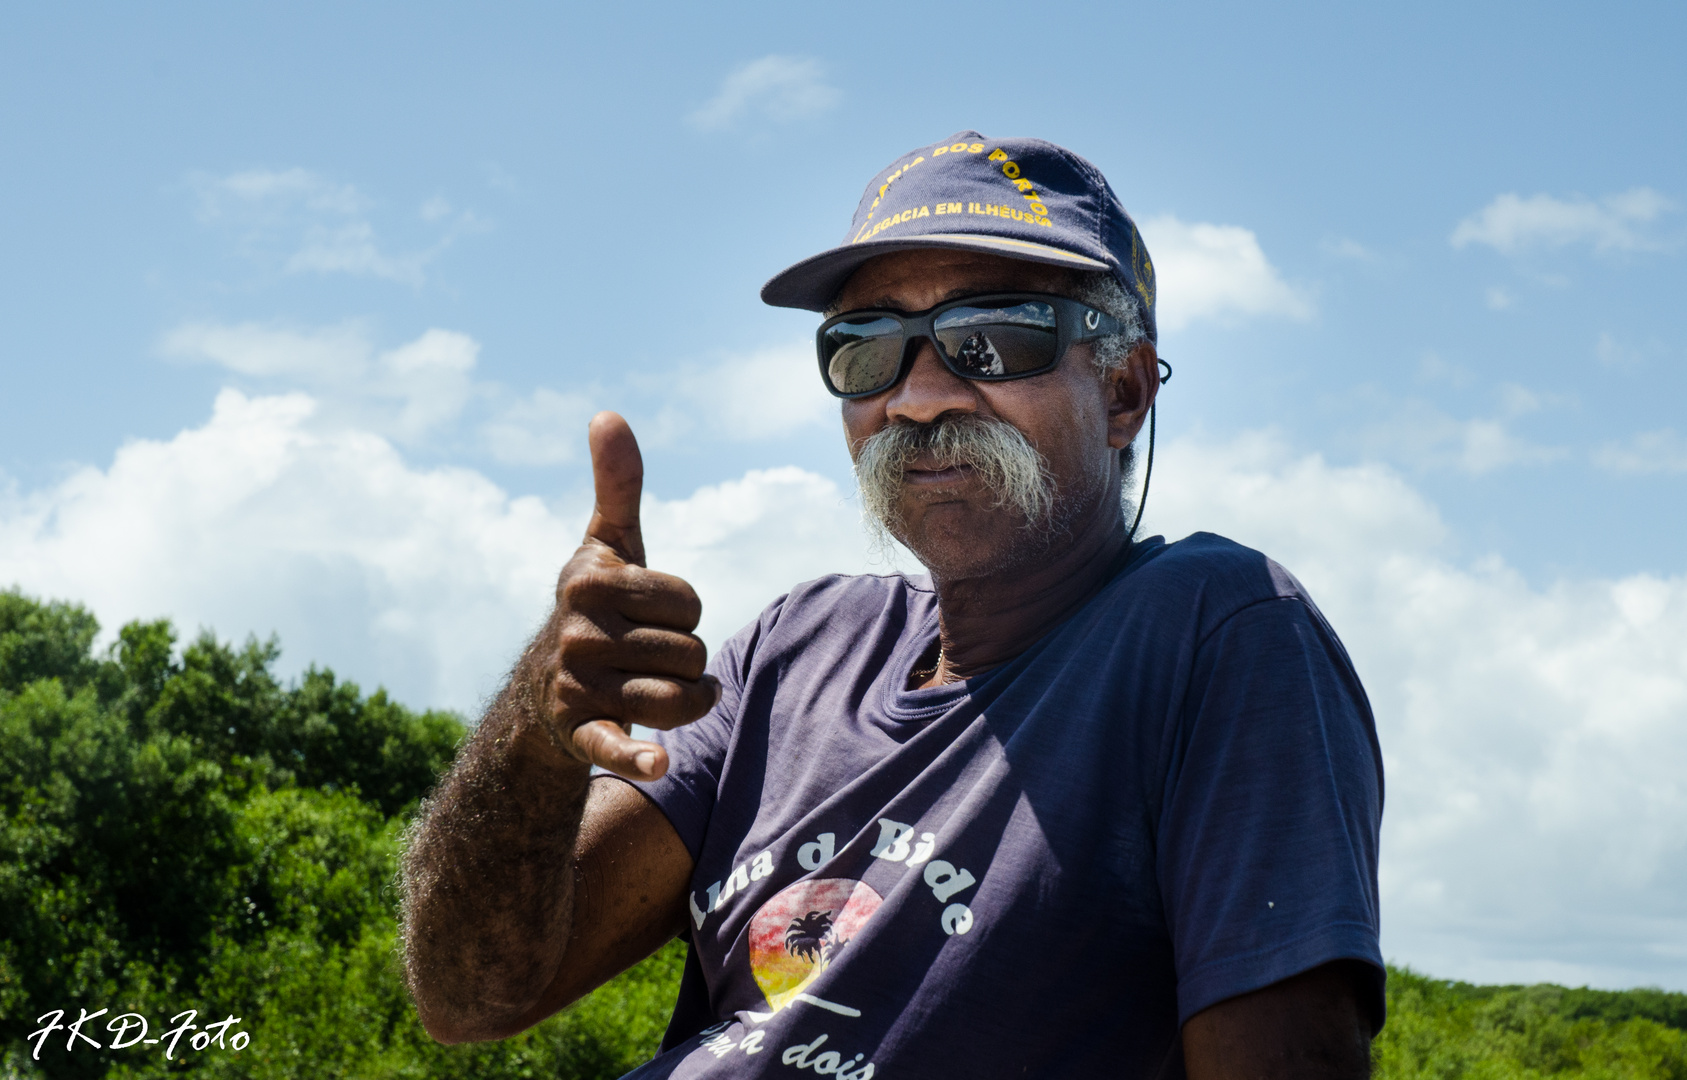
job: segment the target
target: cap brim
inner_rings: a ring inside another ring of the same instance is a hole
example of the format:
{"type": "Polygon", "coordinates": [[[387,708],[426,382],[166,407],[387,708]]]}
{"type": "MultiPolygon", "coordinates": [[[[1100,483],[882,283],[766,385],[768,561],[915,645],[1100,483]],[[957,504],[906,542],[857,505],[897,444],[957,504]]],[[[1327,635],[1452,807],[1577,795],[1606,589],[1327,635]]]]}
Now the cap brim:
{"type": "Polygon", "coordinates": [[[765,304],[823,312],[855,270],[870,259],[886,253],[925,248],[939,248],[981,251],[1017,259],[1081,270],[1112,270],[1108,263],[1058,248],[1025,240],[973,234],[945,233],[898,237],[893,240],[876,240],[837,247],[800,261],[776,275],[763,286],[760,294],[765,304]]]}

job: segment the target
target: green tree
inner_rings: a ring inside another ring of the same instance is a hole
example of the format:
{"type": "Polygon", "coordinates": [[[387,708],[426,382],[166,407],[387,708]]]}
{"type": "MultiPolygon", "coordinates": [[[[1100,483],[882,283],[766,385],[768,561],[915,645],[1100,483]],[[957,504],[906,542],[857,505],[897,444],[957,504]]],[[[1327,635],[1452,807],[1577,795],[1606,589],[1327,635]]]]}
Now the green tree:
{"type": "Polygon", "coordinates": [[[1612,992],[1549,986],[1477,986],[1428,978],[1403,968],[1391,968],[1388,989],[1388,1021],[1372,1051],[1378,1080],[1462,1080],[1531,1080],[1543,1077],[1655,1080],[1687,1080],[1687,1033],[1681,1029],[1687,995],[1651,990],[1612,992]]]}
{"type": "Polygon", "coordinates": [[[40,603],[13,589],[0,591],[0,690],[15,692],[27,683],[48,678],[56,679],[73,691],[99,677],[101,665],[91,657],[91,645],[98,632],[98,622],[83,607],[62,602],[40,603]]]}
{"type": "Polygon", "coordinates": [[[406,819],[449,761],[465,727],[449,712],[415,712],[313,666],[291,687],[274,677],[278,643],[250,640],[238,648],[204,633],[180,650],[168,621],[128,623],[103,655],[94,654],[98,623],[80,606],[35,601],[13,590],[0,595],[0,1076],[149,1077],[184,1073],[249,1077],[400,1076],[617,1076],[650,1056],[671,1007],[683,954],[673,945],[563,1015],[513,1039],[477,1046],[441,1047],[420,1029],[399,977],[393,874],[406,819]],[[147,1018],[151,1037],[187,1008],[199,1025],[238,1015],[246,1049],[194,1049],[184,1035],[167,1065],[160,1047],[112,1049],[106,1019],[130,1011],[147,1018]],[[60,1031],[36,1061],[30,1035],[41,1015],[64,1008],[73,1021],[81,1008],[111,1010],[86,1030],[105,1046],[66,1051],[60,1031]]]}

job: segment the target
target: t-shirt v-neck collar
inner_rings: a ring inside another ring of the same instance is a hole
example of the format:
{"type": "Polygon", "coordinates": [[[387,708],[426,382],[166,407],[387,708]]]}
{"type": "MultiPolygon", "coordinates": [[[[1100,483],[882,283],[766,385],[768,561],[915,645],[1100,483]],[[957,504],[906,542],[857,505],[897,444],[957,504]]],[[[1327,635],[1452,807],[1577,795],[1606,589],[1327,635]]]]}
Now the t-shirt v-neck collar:
{"type": "Polygon", "coordinates": [[[915,665],[930,650],[939,633],[939,614],[935,591],[928,576],[909,583],[913,593],[932,598],[920,621],[900,640],[886,665],[887,678],[880,679],[879,705],[886,717],[894,721],[916,723],[937,719],[996,680],[1023,666],[1125,574],[1141,562],[1143,556],[1165,544],[1162,538],[1156,537],[1127,545],[1104,581],[1081,607],[1012,659],[973,678],[933,687],[907,689],[915,665]]]}

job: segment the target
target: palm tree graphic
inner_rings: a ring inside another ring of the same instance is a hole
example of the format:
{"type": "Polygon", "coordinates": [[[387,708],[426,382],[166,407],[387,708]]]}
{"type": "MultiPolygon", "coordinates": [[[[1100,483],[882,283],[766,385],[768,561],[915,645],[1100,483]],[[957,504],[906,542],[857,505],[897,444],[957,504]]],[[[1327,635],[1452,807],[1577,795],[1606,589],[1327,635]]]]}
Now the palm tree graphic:
{"type": "Polygon", "coordinates": [[[793,920],[790,924],[784,939],[785,948],[790,955],[827,966],[847,942],[837,937],[830,910],[823,912],[811,910],[805,915],[793,920]]]}

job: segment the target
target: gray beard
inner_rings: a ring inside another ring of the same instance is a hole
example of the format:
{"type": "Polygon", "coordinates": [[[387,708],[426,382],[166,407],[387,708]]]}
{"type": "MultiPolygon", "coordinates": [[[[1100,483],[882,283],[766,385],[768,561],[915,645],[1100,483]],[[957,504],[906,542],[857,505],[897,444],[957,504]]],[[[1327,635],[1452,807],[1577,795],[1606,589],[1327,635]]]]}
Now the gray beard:
{"type": "MultiPolygon", "coordinates": [[[[1020,518],[1031,546],[1043,548],[1063,531],[1067,516],[1044,458],[1017,428],[1000,419],[969,414],[957,414],[926,423],[906,421],[894,423],[854,445],[854,469],[861,495],[864,522],[883,553],[889,551],[892,539],[906,541],[906,530],[899,509],[904,473],[915,457],[929,452],[941,467],[970,465],[995,499],[993,509],[1005,510],[1020,518]]],[[[1011,558],[1025,552],[1003,553],[1011,558]]]]}

